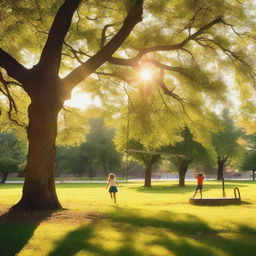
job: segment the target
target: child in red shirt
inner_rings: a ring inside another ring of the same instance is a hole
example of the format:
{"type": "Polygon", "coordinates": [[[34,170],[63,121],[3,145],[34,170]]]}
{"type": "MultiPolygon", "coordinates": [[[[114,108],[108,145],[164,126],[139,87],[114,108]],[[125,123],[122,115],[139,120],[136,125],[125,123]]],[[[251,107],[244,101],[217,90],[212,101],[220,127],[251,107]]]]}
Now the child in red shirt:
{"type": "Polygon", "coordinates": [[[202,194],[203,182],[204,178],[205,178],[202,173],[200,173],[196,176],[197,180],[197,187],[193,197],[193,199],[196,195],[198,190],[200,191],[201,198],[202,198],[202,194]]]}

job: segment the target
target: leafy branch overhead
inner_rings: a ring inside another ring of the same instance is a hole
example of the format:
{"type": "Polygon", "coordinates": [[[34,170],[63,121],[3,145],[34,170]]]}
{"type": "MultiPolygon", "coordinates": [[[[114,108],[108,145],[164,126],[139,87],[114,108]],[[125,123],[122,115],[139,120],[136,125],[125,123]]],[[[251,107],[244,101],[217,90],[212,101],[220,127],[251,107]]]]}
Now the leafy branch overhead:
{"type": "MultiPolygon", "coordinates": [[[[241,66],[244,66],[244,75],[248,74],[248,81],[250,80],[253,85],[255,84],[255,74],[252,63],[248,58],[248,54],[236,50],[236,43],[232,44],[234,40],[246,40],[252,37],[248,31],[242,32],[238,30],[246,28],[239,28],[240,23],[236,26],[226,21],[224,13],[219,16],[210,5],[202,4],[203,5],[196,8],[193,16],[186,25],[170,38],[170,41],[181,41],[177,43],[160,45],[143,48],[144,44],[137,49],[133,49],[132,54],[135,57],[127,58],[123,58],[112,56],[107,62],[119,66],[130,67],[137,71],[145,65],[150,63],[151,67],[159,69],[160,71],[154,81],[158,84],[164,94],[168,95],[179,101],[184,108],[184,100],[182,96],[174,92],[174,89],[170,89],[170,81],[166,81],[171,76],[177,77],[177,73],[184,79],[188,80],[188,82],[196,85],[211,96],[216,98],[213,91],[219,92],[225,90],[223,78],[226,75],[221,75],[217,76],[216,71],[219,74],[221,68],[223,68],[224,59],[227,63],[226,56],[238,72],[241,66]],[[203,50],[210,55],[212,61],[218,61],[218,67],[213,68],[213,72],[206,71],[202,58],[203,50]],[[210,22],[202,24],[202,16],[206,14],[213,19],[210,22]],[[175,53],[177,55],[175,62],[173,57],[175,53]],[[228,37],[223,36],[226,33],[228,37]]],[[[88,58],[89,54],[82,50],[69,45],[70,55],[66,55],[82,64],[84,58],[88,58]]],[[[107,72],[102,71],[96,73],[101,76],[120,78],[128,83],[134,80],[124,76],[120,77],[118,72],[107,72]]],[[[110,23],[104,26],[101,35],[101,47],[106,40],[106,34],[108,29],[117,25],[110,23]]],[[[165,36],[160,34],[161,38],[165,41],[165,36]]],[[[218,93],[220,99],[225,95],[218,93]]],[[[172,33],[172,28],[168,28],[168,32],[172,33]]],[[[104,70],[112,70],[105,67],[104,70]]]]}
{"type": "MultiPolygon", "coordinates": [[[[64,43],[64,39],[70,27],[73,15],[82,1],[80,0],[66,0],[58,11],[48,34],[46,42],[42,51],[41,56],[37,65],[30,69],[27,69],[15,59],[1,48],[0,49],[0,66],[4,68],[11,77],[22,83],[25,90],[29,90],[26,86],[27,75],[33,73],[37,73],[41,76],[49,76],[49,74],[59,72],[61,59],[62,48],[64,43]]],[[[63,79],[60,79],[60,83],[70,88],[72,88],[80,82],[82,81],[93,72],[107,60],[123,42],[137,23],[141,21],[142,17],[142,9],[143,0],[137,0],[129,12],[120,30],[101,50],[84,63],[75,69],[63,79]]]]}
{"type": "MultiPolygon", "coordinates": [[[[149,20],[144,13],[145,19],[141,24],[143,8],[143,1],[125,1],[127,16],[122,20],[116,15],[117,19],[104,16],[107,9],[111,10],[111,15],[117,14],[117,7],[106,8],[105,1],[98,5],[99,10],[98,14],[89,11],[97,6],[94,2],[87,3],[81,0],[71,1],[66,0],[60,7],[48,32],[43,25],[46,19],[48,6],[36,1],[32,25],[37,34],[46,39],[38,61],[32,68],[27,68],[4,50],[0,47],[0,66],[13,78],[32,96],[34,90],[28,87],[27,79],[29,74],[34,74],[39,79],[51,79],[55,74],[59,74],[66,65],[68,58],[71,62],[67,66],[75,62],[79,64],[66,76],[62,78],[57,77],[59,86],[57,90],[61,95],[62,101],[70,97],[70,90],[93,73],[97,74],[98,82],[104,82],[110,81],[112,85],[119,86],[113,82],[115,78],[123,80],[129,84],[134,81],[125,70],[126,75],[120,75],[119,67],[130,68],[136,73],[144,66],[148,66],[152,69],[158,70],[151,81],[161,89],[162,93],[178,102],[184,113],[188,116],[186,108],[191,101],[181,84],[187,84],[195,87],[196,93],[205,92],[213,99],[223,100],[225,94],[220,92],[226,90],[223,78],[227,71],[219,72],[227,63],[231,63],[237,72],[243,70],[242,76],[246,76],[255,86],[255,74],[251,59],[238,41],[247,41],[250,46],[254,41],[253,31],[248,30],[248,22],[244,16],[248,14],[248,7],[234,2],[228,9],[225,2],[219,5],[205,1],[200,1],[196,4],[181,3],[180,7],[184,4],[184,9],[181,8],[180,13],[186,9],[187,14],[181,23],[177,13],[177,18],[173,13],[168,18],[164,13],[164,9],[176,8],[176,3],[160,3],[155,6],[149,1],[145,1],[144,8],[153,14],[149,20]],[[80,40],[84,39],[88,43],[94,36],[98,37],[98,51],[94,52],[85,43],[81,44],[80,40]],[[103,23],[97,34],[88,35],[92,23],[97,26],[102,19],[103,23]],[[154,13],[157,9],[163,11],[163,19],[155,25],[157,17],[154,13]],[[145,44],[144,37],[147,41],[147,31],[152,31],[152,39],[145,44]],[[205,64],[208,60],[215,63],[215,67],[205,64]],[[204,50],[207,55],[206,61],[202,55],[204,50]],[[135,32],[130,33],[137,23],[135,32]],[[106,61],[110,64],[101,66],[106,61]],[[233,19],[229,16],[233,11],[233,19]],[[127,55],[125,47],[130,51],[127,55]],[[162,40],[156,40],[157,36],[162,40]],[[129,58],[121,57],[125,55],[129,58]],[[129,35],[129,39],[125,40],[129,35]]],[[[1,92],[9,100],[9,108],[8,115],[11,120],[19,124],[18,120],[13,117],[12,112],[17,112],[17,107],[6,84],[1,78],[1,92]]],[[[165,98],[160,94],[163,103],[167,106],[165,98]]],[[[14,12],[19,7],[10,5],[14,12]]]]}

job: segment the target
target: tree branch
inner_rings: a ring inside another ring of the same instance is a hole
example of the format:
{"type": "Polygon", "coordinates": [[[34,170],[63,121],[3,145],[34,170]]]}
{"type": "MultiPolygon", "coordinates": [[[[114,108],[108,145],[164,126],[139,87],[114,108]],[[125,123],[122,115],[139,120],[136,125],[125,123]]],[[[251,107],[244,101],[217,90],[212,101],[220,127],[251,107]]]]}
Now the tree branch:
{"type": "Polygon", "coordinates": [[[61,55],[65,55],[69,57],[74,58],[81,64],[82,64],[86,61],[82,61],[79,56],[80,55],[87,57],[91,57],[91,56],[80,50],[77,50],[65,41],[64,40],[64,45],[68,47],[69,51],[71,51],[71,52],[73,55],[73,57],[70,56],[66,54],[61,53],[63,54],[61,55]]]}
{"type": "Polygon", "coordinates": [[[113,64],[125,66],[133,66],[137,65],[138,61],[146,54],[151,52],[160,51],[165,51],[180,50],[178,49],[184,50],[184,47],[188,42],[193,40],[198,36],[202,34],[207,30],[216,24],[223,22],[221,17],[218,17],[215,19],[203,26],[196,32],[190,35],[185,39],[181,42],[177,44],[161,46],[156,46],[148,48],[142,49],[135,57],[128,59],[121,58],[111,57],[108,61],[113,64]]]}
{"type": "Polygon", "coordinates": [[[42,22],[42,12],[38,2],[38,0],[35,0],[35,4],[38,12],[39,17],[40,18],[36,19],[42,22]]]}
{"type": "MultiPolygon", "coordinates": [[[[5,91],[1,88],[0,87],[0,92],[8,99],[9,107],[9,109],[7,113],[9,120],[13,122],[17,125],[22,127],[26,127],[26,126],[18,121],[12,117],[12,115],[13,109],[17,115],[18,109],[17,111],[17,107],[15,101],[12,96],[10,91],[8,87],[9,82],[5,80],[1,72],[0,73],[0,82],[3,84],[5,91]]],[[[0,112],[1,114],[1,110],[0,112]]]]}
{"type": "Polygon", "coordinates": [[[144,49],[139,52],[135,58],[138,59],[139,59],[144,55],[150,52],[161,51],[167,51],[181,49],[190,41],[202,34],[207,30],[216,24],[222,22],[222,18],[221,17],[217,17],[217,18],[208,23],[203,26],[196,32],[190,35],[180,43],[172,45],[158,46],[147,48],[144,49]]]}
{"type": "Polygon", "coordinates": [[[105,44],[106,38],[107,37],[106,34],[108,28],[114,26],[114,24],[108,24],[106,25],[105,25],[102,31],[101,36],[101,43],[100,44],[101,48],[103,48],[105,44]]]}
{"type": "Polygon", "coordinates": [[[49,33],[46,43],[42,52],[38,66],[38,68],[46,72],[57,73],[59,70],[60,65],[62,48],[64,41],[64,39],[70,27],[73,15],[82,0],[65,0],[64,2],[58,11],[56,15],[49,33]]]}
{"type": "Polygon", "coordinates": [[[173,98],[181,103],[182,103],[183,99],[178,96],[177,94],[173,93],[173,91],[170,91],[166,86],[163,79],[164,77],[164,72],[162,68],[160,68],[160,74],[156,81],[154,82],[160,86],[164,93],[165,94],[172,97],[173,98]]]}
{"type": "Polygon", "coordinates": [[[71,89],[79,83],[81,82],[92,73],[99,67],[104,63],[109,60],[109,59],[127,38],[133,29],[136,24],[142,20],[143,6],[143,0],[136,0],[134,5],[129,12],[121,28],[113,38],[98,52],[83,64],[78,67],[63,79],[64,84],[71,89]]]}
{"type": "Polygon", "coordinates": [[[25,81],[27,72],[28,72],[28,69],[27,69],[15,59],[1,48],[0,49],[0,67],[4,68],[9,76],[22,83],[25,81]]]}

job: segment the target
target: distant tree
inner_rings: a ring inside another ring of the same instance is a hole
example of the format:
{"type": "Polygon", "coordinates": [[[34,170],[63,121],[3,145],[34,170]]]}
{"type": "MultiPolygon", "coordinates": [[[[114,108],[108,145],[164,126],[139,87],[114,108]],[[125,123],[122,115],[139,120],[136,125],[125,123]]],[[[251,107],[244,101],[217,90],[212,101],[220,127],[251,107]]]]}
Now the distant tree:
{"type": "Polygon", "coordinates": [[[56,175],[60,176],[61,175],[66,173],[69,174],[74,174],[74,173],[80,176],[81,175],[85,172],[83,163],[81,162],[80,151],[80,147],[78,146],[69,146],[71,147],[65,146],[59,146],[58,148],[57,146],[56,157],[56,175]]]}
{"type": "Polygon", "coordinates": [[[217,164],[218,168],[217,175],[217,180],[219,180],[223,179],[223,175],[225,166],[230,160],[235,158],[239,156],[242,152],[243,148],[238,142],[238,139],[242,136],[242,132],[241,129],[236,126],[235,126],[234,122],[230,116],[228,111],[224,110],[222,114],[219,126],[221,130],[212,134],[212,143],[215,149],[217,157],[217,164]]]}
{"type": "Polygon", "coordinates": [[[0,133],[0,172],[1,172],[3,176],[2,177],[1,183],[5,183],[7,179],[9,173],[16,172],[18,171],[19,167],[19,165],[23,163],[25,160],[25,144],[20,141],[19,141],[13,133],[9,133],[5,132],[4,133],[0,133]]]}
{"type": "Polygon", "coordinates": [[[105,178],[110,171],[121,169],[121,155],[117,152],[116,147],[113,141],[115,133],[115,130],[112,128],[107,128],[104,123],[104,118],[97,118],[95,119],[90,119],[89,122],[91,129],[89,133],[86,138],[86,143],[81,145],[81,154],[86,157],[88,150],[93,156],[93,161],[92,165],[96,166],[103,170],[105,178]],[[86,149],[85,147],[90,147],[90,149],[86,149]]]}
{"type": "Polygon", "coordinates": [[[253,135],[249,135],[245,136],[245,141],[246,139],[247,143],[244,156],[242,161],[240,165],[240,170],[243,171],[252,171],[253,175],[253,180],[255,180],[256,164],[256,134],[251,134],[253,135]]]}
{"type": "Polygon", "coordinates": [[[209,151],[201,144],[198,142],[193,140],[193,135],[188,128],[189,127],[185,127],[181,133],[182,141],[178,142],[172,146],[168,146],[164,148],[164,151],[169,152],[174,154],[174,156],[171,156],[171,161],[177,170],[179,174],[179,186],[185,186],[185,176],[189,166],[198,164],[202,165],[208,165],[211,163],[211,159],[209,151]]]}
{"type": "Polygon", "coordinates": [[[130,140],[129,141],[129,145],[130,149],[133,149],[143,151],[141,152],[131,152],[129,153],[132,157],[134,159],[144,166],[144,173],[145,177],[144,182],[144,187],[151,187],[152,168],[154,164],[155,164],[160,160],[161,154],[157,153],[146,153],[146,151],[157,151],[157,148],[153,148],[149,149],[150,148],[145,148],[142,143],[133,139],[132,139],[130,140]],[[142,152],[145,151],[145,153],[142,152]]]}
{"type": "Polygon", "coordinates": [[[89,119],[90,132],[86,135],[86,141],[79,146],[65,147],[58,147],[57,154],[57,170],[60,174],[61,171],[74,174],[81,176],[87,174],[91,178],[93,178],[96,170],[103,171],[105,177],[112,171],[119,171],[121,168],[121,155],[117,152],[114,144],[113,139],[115,132],[114,130],[106,127],[103,118],[99,118],[95,119],[89,119]]]}

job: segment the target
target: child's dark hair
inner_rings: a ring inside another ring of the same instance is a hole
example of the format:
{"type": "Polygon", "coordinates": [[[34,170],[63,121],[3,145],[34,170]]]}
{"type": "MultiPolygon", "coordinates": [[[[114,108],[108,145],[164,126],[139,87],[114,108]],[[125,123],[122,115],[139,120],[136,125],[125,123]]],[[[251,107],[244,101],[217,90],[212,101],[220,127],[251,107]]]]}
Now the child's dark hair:
{"type": "Polygon", "coordinates": [[[199,178],[200,177],[204,175],[201,173],[198,174],[199,178]]]}

